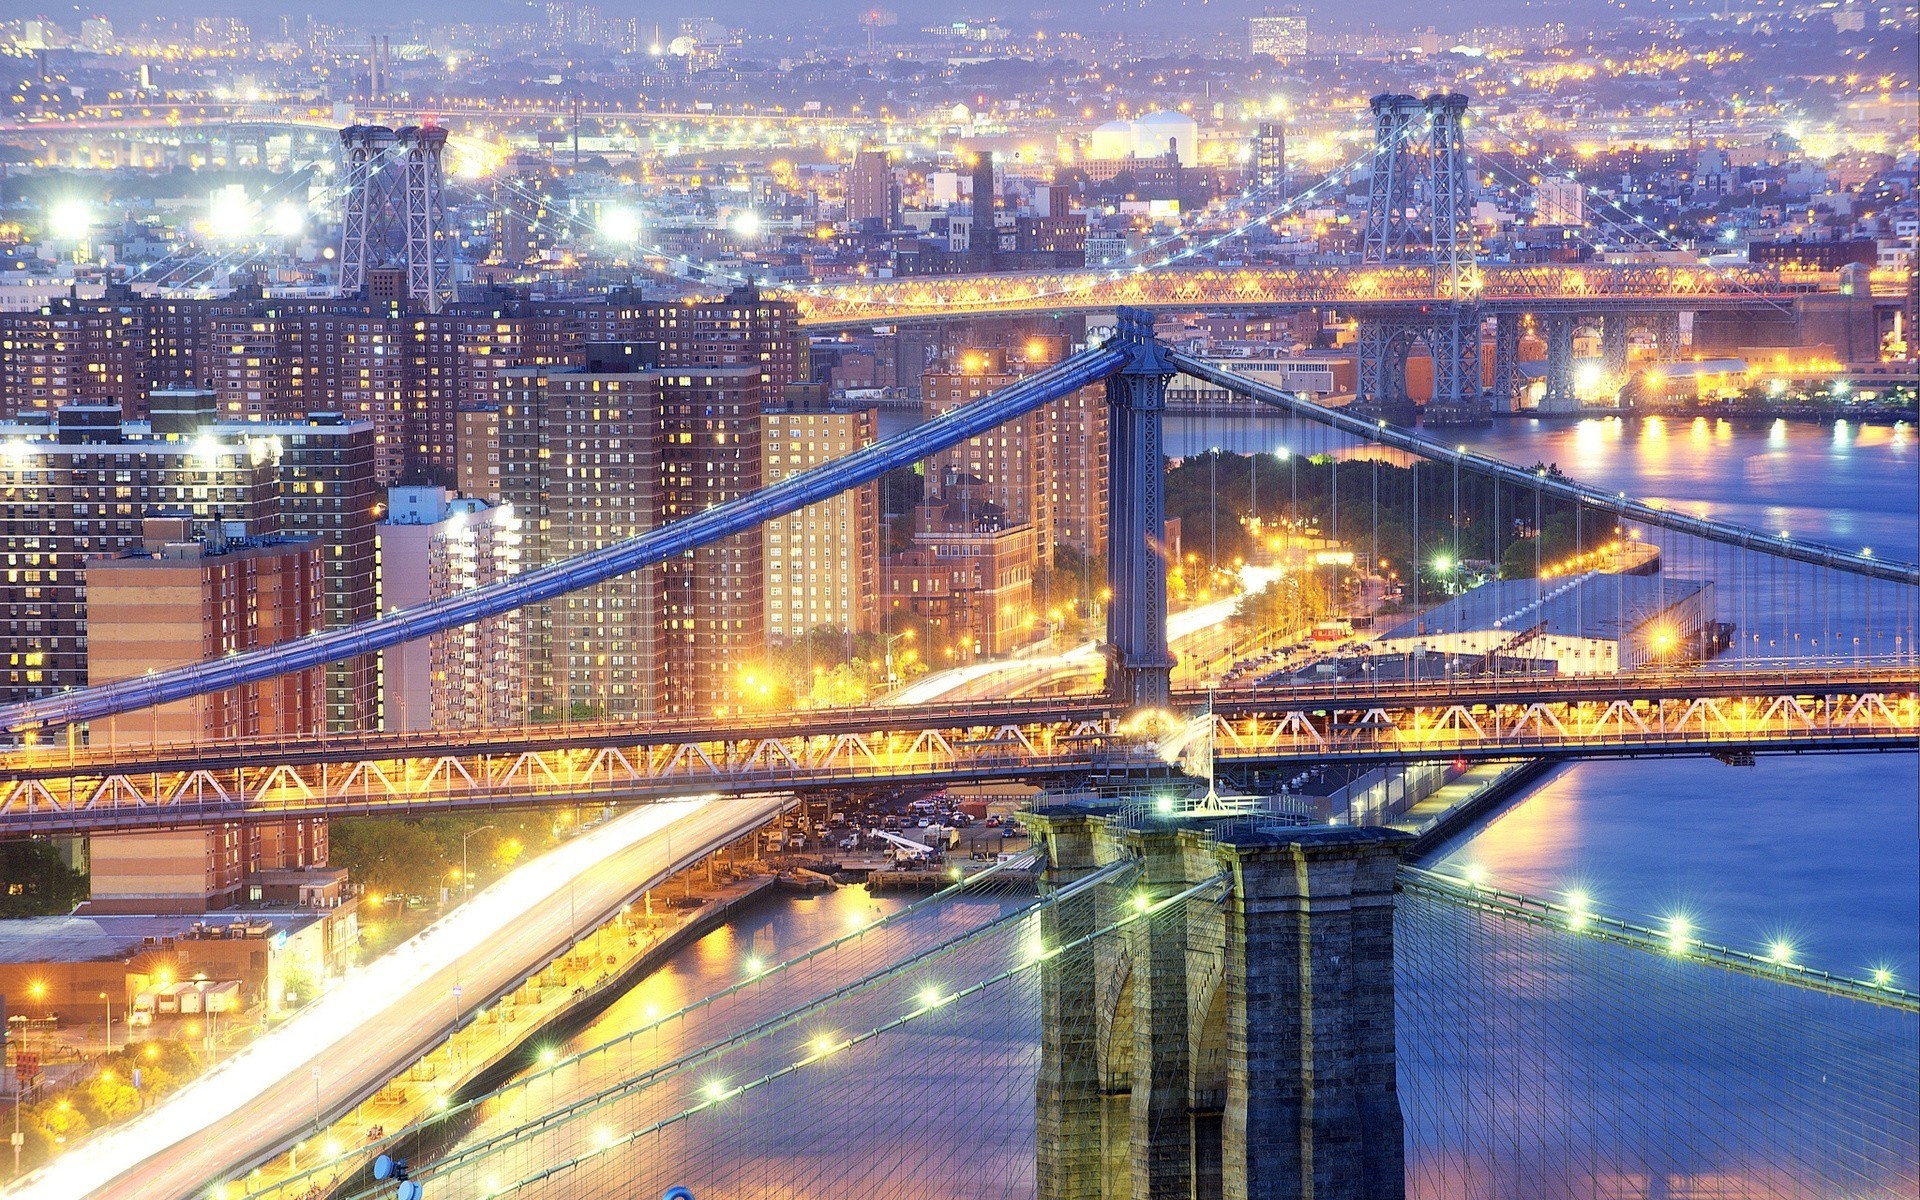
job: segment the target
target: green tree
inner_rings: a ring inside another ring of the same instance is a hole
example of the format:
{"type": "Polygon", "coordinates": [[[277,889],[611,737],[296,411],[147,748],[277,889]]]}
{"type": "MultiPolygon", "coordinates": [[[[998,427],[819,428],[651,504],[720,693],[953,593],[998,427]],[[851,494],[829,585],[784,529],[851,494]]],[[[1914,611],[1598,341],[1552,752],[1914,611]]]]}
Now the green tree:
{"type": "Polygon", "coordinates": [[[406,894],[424,894],[439,886],[453,866],[440,841],[423,828],[420,821],[388,818],[363,818],[333,821],[330,831],[330,862],[347,869],[351,878],[373,891],[406,894]]]}
{"type": "Polygon", "coordinates": [[[35,840],[0,842],[0,918],[65,914],[86,899],[89,893],[89,882],[86,873],[69,867],[51,841],[35,840]]]}

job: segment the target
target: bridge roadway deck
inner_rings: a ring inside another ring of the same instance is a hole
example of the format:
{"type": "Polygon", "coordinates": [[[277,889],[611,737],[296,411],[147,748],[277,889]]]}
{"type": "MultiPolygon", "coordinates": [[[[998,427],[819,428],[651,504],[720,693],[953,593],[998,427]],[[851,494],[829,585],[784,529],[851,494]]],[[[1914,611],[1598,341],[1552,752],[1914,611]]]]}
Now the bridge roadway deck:
{"type": "Polygon", "coordinates": [[[779,812],[780,801],[766,800],[745,804],[690,803],[679,808],[638,813],[603,827],[526,866],[410,942],[372,964],[216,1069],[133,1121],[87,1143],[85,1152],[55,1162],[7,1193],[18,1200],[108,1200],[202,1195],[207,1184],[243,1172],[329,1117],[348,1110],[447,1037],[453,1028],[456,984],[464,1012],[484,1007],[640,893],[664,882],[674,870],[744,836],[779,812]]]}
{"type": "Polygon", "coordinates": [[[209,823],[249,816],[388,814],[642,800],[694,791],[734,794],[1010,781],[1075,782],[1097,773],[1159,767],[1192,754],[1207,729],[1217,757],[1229,768],[1266,769],[1307,762],[1387,763],[1436,758],[1574,758],[1892,749],[1920,747],[1920,675],[1911,663],[1801,670],[1657,671],[1605,677],[1474,678],[1394,683],[1327,681],[1280,687],[1178,697],[1179,712],[1120,714],[1100,695],[901,708],[836,710],[725,721],[607,724],[93,751],[54,746],[18,751],[0,762],[0,836],[209,823]]]}
{"type": "Polygon", "coordinates": [[[1462,301],[1478,304],[1484,312],[1599,312],[1610,308],[1696,310],[1782,303],[1823,289],[1823,284],[1760,266],[1714,267],[1640,264],[1487,264],[1475,269],[1469,291],[1456,297],[1437,292],[1433,271],[1417,267],[1343,265],[1257,268],[1171,267],[945,276],[794,288],[785,293],[799,306],[801,325],[829,328],[1019,313],[1104,311],[1113,309],[1328,308],[1358,312],[1462,301]]]}

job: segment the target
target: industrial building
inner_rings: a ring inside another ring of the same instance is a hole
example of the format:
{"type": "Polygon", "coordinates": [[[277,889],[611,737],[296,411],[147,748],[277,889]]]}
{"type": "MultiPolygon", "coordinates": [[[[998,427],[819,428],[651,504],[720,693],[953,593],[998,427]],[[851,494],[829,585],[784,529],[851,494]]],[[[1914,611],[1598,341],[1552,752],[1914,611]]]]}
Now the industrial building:
{"type": "Polygon", "coordinates": [[[1594,572],[1559,580],[1503,579],[1476,587],[1384,633],[1374,644],[1377,653],[1391,655],[1498,655],[1504,659],[1551,661],[1558,674],[1587,675],[1639,669],[1672,660],[1695,660],[1706,657],[1715,631],[1715,588],[1711,581],[1594,572]]]}

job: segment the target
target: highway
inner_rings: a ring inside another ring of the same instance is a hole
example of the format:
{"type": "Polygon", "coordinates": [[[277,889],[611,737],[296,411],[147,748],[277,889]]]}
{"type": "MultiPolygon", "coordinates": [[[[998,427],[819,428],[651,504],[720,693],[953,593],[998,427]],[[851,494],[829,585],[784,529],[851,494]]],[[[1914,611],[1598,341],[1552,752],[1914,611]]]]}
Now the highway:
{"type": "MultiPolygon", "coordinates": [[[[880,701],[888,707],[922,707],[934,701],[951,702],[963,700],[1030,696],[1043,687],[1083,677],[1097,679],[1105,669],[1098,642],[1089,641],[1060,653],[1017,654],[1006,660],[976,663],[929,674],[880,701]]],[[[1237,594],[1175,612],[1167,618],[1168,647],[1183,661],[1198,654],[1215,657],[1224,649],[1220,639],[1243,595],[1237,594]]],[[[1260,594],[1283,573],[1273,568],[1247,566],[1240,569],[1245,596],[1260,594]]]]}
{"type": "Polygon", "coordinates": [[[207,1188],[240,1175],[359,1101],[443,1040],[459,1017],[483,1007],[614,912],[636,892],[666,880],[672,863],[684,864],[747,833],[780,811],[780,798],[753,798],[717,804],[700,796],[655,804],[621,816],[520,867],[411,940],[352,974],[288,1021],[133,1121],[108,1132],[0,1193],[12,1200],[166,1200],[207,1195],[207,1188]]]}

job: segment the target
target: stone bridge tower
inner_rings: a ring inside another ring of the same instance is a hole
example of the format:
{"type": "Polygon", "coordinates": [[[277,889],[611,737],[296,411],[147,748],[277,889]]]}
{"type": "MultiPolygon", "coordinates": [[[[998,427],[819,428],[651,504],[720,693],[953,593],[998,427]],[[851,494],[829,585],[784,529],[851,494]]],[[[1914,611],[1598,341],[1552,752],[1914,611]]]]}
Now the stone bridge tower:
{"type": "Polygon", "coordinates": [[[1046,945],[1067,944],[1119,919],[1140,895],[1156,899],[1223,876],[1224,896],[1218,903],[1191,902],[1184,920],[1140,919],[1120,934],[1050,958],[1042,968],[1042,1061],[1037,1089],[1039,1197],[1046,1200],[1394,1200],[1404,1197],[1402,1123],[1395,1073],[1392,897],[1405,835],[1377,828],[1284,827],[1189,817],[1127,822],[1111,807],[1046,809],[1028,819],[1043,850],[1049,886],[1065,884],[1120,858],[1135,858],[1142,868],[1132,889],[1101,888],[1052,908],[1042,917],[1046,945]]]}

